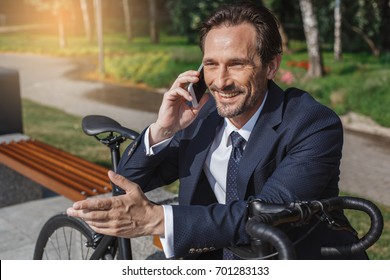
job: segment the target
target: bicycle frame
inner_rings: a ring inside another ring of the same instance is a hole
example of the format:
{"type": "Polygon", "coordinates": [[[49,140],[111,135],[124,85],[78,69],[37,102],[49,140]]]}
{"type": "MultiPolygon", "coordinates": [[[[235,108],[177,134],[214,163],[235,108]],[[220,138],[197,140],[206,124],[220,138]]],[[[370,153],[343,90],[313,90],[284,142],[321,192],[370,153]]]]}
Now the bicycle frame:
{"type": "MultiPolygon", "coordinates": [[[[115,121],[105,116],[93,115],[85,117],[82,122],[82,126],[85,133],[90,136],[94,136],[97,140],[110,148],[112,167],[114,172],[117,172],[118,165],[120,160],[120,145],[127,139],[134,140],[139,134],[132,130],[123,127],[115,121]],[[102,133],[106,133],[109,133],[108,137],[102,138],[97,137],[102,133]],[[114,132],[119,133],[119,135],[114,135],[114,132]]],[[[118,239],[118,258],[124,260],[132,260],[132,252],[130,239],[110,236],[105,236],[98,234],[95,239],[97,244],[94,252],[91,257],[91,259],[100,259],[109,247],[118,239]]],[[[116,196],[124,194],[123,190],[112,183],[112,195],[116,196]]],[[[95,247],[95,243],[91,246],[95,247]]]]}
{"type": "MultiPolygon", "coordinates": [[[[119,259],[126,260],[132,260],[132,252],[130,239],[124,238],[118,238],[118,241],[119,259]]],[[[120,146],[115,143],[113,143],[113,144],[109,146],[111,150],[111,154],[112,164],[114,172],[116,172],[120,159],[120,146]]],[[[119,195],[123,194],[123,190],[116,186],[117,185],[112,184],[112,190],[113,196],[119,195]]]]}

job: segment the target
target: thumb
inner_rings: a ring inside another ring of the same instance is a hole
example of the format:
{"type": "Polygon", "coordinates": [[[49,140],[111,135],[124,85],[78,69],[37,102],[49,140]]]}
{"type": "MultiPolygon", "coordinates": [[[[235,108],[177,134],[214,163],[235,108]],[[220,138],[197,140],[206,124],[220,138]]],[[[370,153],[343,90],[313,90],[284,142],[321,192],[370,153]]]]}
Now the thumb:
{"type": "Polygon", "coordinates": [[[125,191],[127,193],[131,191],[136,185],[136,184],[130,181],[121,175],[109,170],[108,172],[108,176],[112,183],[114,184],[125,191]]]}

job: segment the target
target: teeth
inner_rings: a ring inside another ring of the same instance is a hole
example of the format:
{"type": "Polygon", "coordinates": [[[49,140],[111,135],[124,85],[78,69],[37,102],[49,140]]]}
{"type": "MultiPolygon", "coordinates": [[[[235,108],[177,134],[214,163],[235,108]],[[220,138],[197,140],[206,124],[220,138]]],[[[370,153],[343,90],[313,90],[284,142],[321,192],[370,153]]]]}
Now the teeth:
{"type": "Polygon", "coordinates": [[[219,95],[225,98],[230,98],[235,96],[239,94],[239,92],[227,93],[220,92],[219,94],[221,94],[219,95]]]}

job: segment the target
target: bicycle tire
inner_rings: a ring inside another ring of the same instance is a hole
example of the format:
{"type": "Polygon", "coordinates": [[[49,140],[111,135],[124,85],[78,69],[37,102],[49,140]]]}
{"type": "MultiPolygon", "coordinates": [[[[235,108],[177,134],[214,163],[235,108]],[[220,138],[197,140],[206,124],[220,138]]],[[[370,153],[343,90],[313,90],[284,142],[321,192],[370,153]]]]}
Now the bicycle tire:
{"type": "MultiPolygon", "coordinates": [[[[92,246],[86,246],[86,244],[93,244],[93,240],[96,233],[83,221],[80,219],[66,215],[64,212],[53,216],[45,223],[40,232],[35,247],[33,258],[35,260],[57,259],[70,260],[84,260],[89,259],[95,250],[92,246]]],[[[109,252],[106,252],[102,259],[115,259],[116,247],[109,252]]]]}

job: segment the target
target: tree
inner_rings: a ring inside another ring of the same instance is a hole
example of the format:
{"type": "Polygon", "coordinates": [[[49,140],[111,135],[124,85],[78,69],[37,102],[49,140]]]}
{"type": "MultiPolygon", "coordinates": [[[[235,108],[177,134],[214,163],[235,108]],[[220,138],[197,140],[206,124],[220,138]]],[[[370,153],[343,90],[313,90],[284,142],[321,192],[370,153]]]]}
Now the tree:
{"type": "MultiPolygon", "coordinates": [[[[212,0],[214,1],[206,0],[167,0],[168,9],[170,12],[173,27],[178,34],[183,35],[187,37],[189,43],[193,43],[197,42],[198,37],[198,30],[200,23],[208,17],[215,10],[223,4],[227,4],[236,2],[236,0],[212,0]]],[[[259,2],[258,0],[253,2],[259,2]]]]}
{"type": "Polygon", "coordinates": [[[156,4],[156,0],[149,0],[149,26],[151,42],[157,44],[155,43],[159,43],[159,36],[157,24],[157,15],[156,4]]]}
{"type": "Polygon", "coordinates": [[[381,37],[381,47],[382,51],[389,52],[390,52],[390,4],[390,0],[382,0],[380,1],[381,19],[380,31],[381,37]]]}
{"type": "Polygon", "coordinates": [[[72,1],[66,0],[26,0],[26,2],[34,6],[39,10],[50,10],[57,20],[57,24],[59,37],[59,45],[61,48],[65,48],[67,44],[66,35],[66,30],[65,23],[67,22],[66,17],[72,4],[72,1]]]}
{"type": "Polygon", "coordinates": [[[123,0],[123,7],[125,23],[125,27],[126,35],[128,42],[131,42],[133,38],[132,31],[132,25],[131,16],[130,3],[128,3],[132,0],[123,0]]]}
{"type": "Polygon", "coordinates": [[[320,49],[319,38],[319,34],[317,21],[311,0],[301,0],[299,1],[302,17],[307,46],[309,59],[309,64],[308,75],[312,77],[320,77],[324,75],[322,55],[320,49]]]}
{"type": "Polygon", "coordinates": [[[292,18],[299,18],[294,15],[300,12],[295,6],[294,2],[289,0],[266,0],[268,1],[263,1],[266,7],[270,8],[275,15],[278,19],[279,23],[279,30],[282,40],[283,53],[291,53],[289,46],[289,38],[288,31],[285,26],[286,24],[290,26],[295,25],[295,21],[300,21],[299,26],[301,26],[301,22],[300,18],[292,21],[292,18]]]}
{"type": "MultiPolygon", "coordinates": [[[[380,36],[381,8],[378,4],[378,0],[361,0],[357,1],[347,0],[345,5],[349,7],[345,11],[348,12],[348,16],[343,16],[343,25],[353,32],[359,35],[370,49],[374,56],[380,56],[380,36]]],[[[364,47],[360,46],[359,50],[362,50],[364,47]]]]}
{"type": "Polygon", "coordinates": [[[96,16],[96,27],[97,35],[99,50],[99,70],[100,74],[105,74],[104,55],[103,34],[103,28],[102,7],[102,0],[94,0],[94,5],[96,16]]]}
{"type": "Polygon", "coordinates": [[[80,0],[80,6],[82,14],[85,32],[86,36],[88,41],[91,42],[93,41],[93,36],[91,24],[91,20],[89,14],[88,0],[80,0]]]}
{"type": "Polygon", "coordinates": [[[341,5],[341,0],[335,0],[334,19],[335,23],[334,32],[335,41],[334,39],[334,57],[336,61],[340,61],[342,57],[342,49],[341,30],[342,16],[340,7],[341,5]]]}

